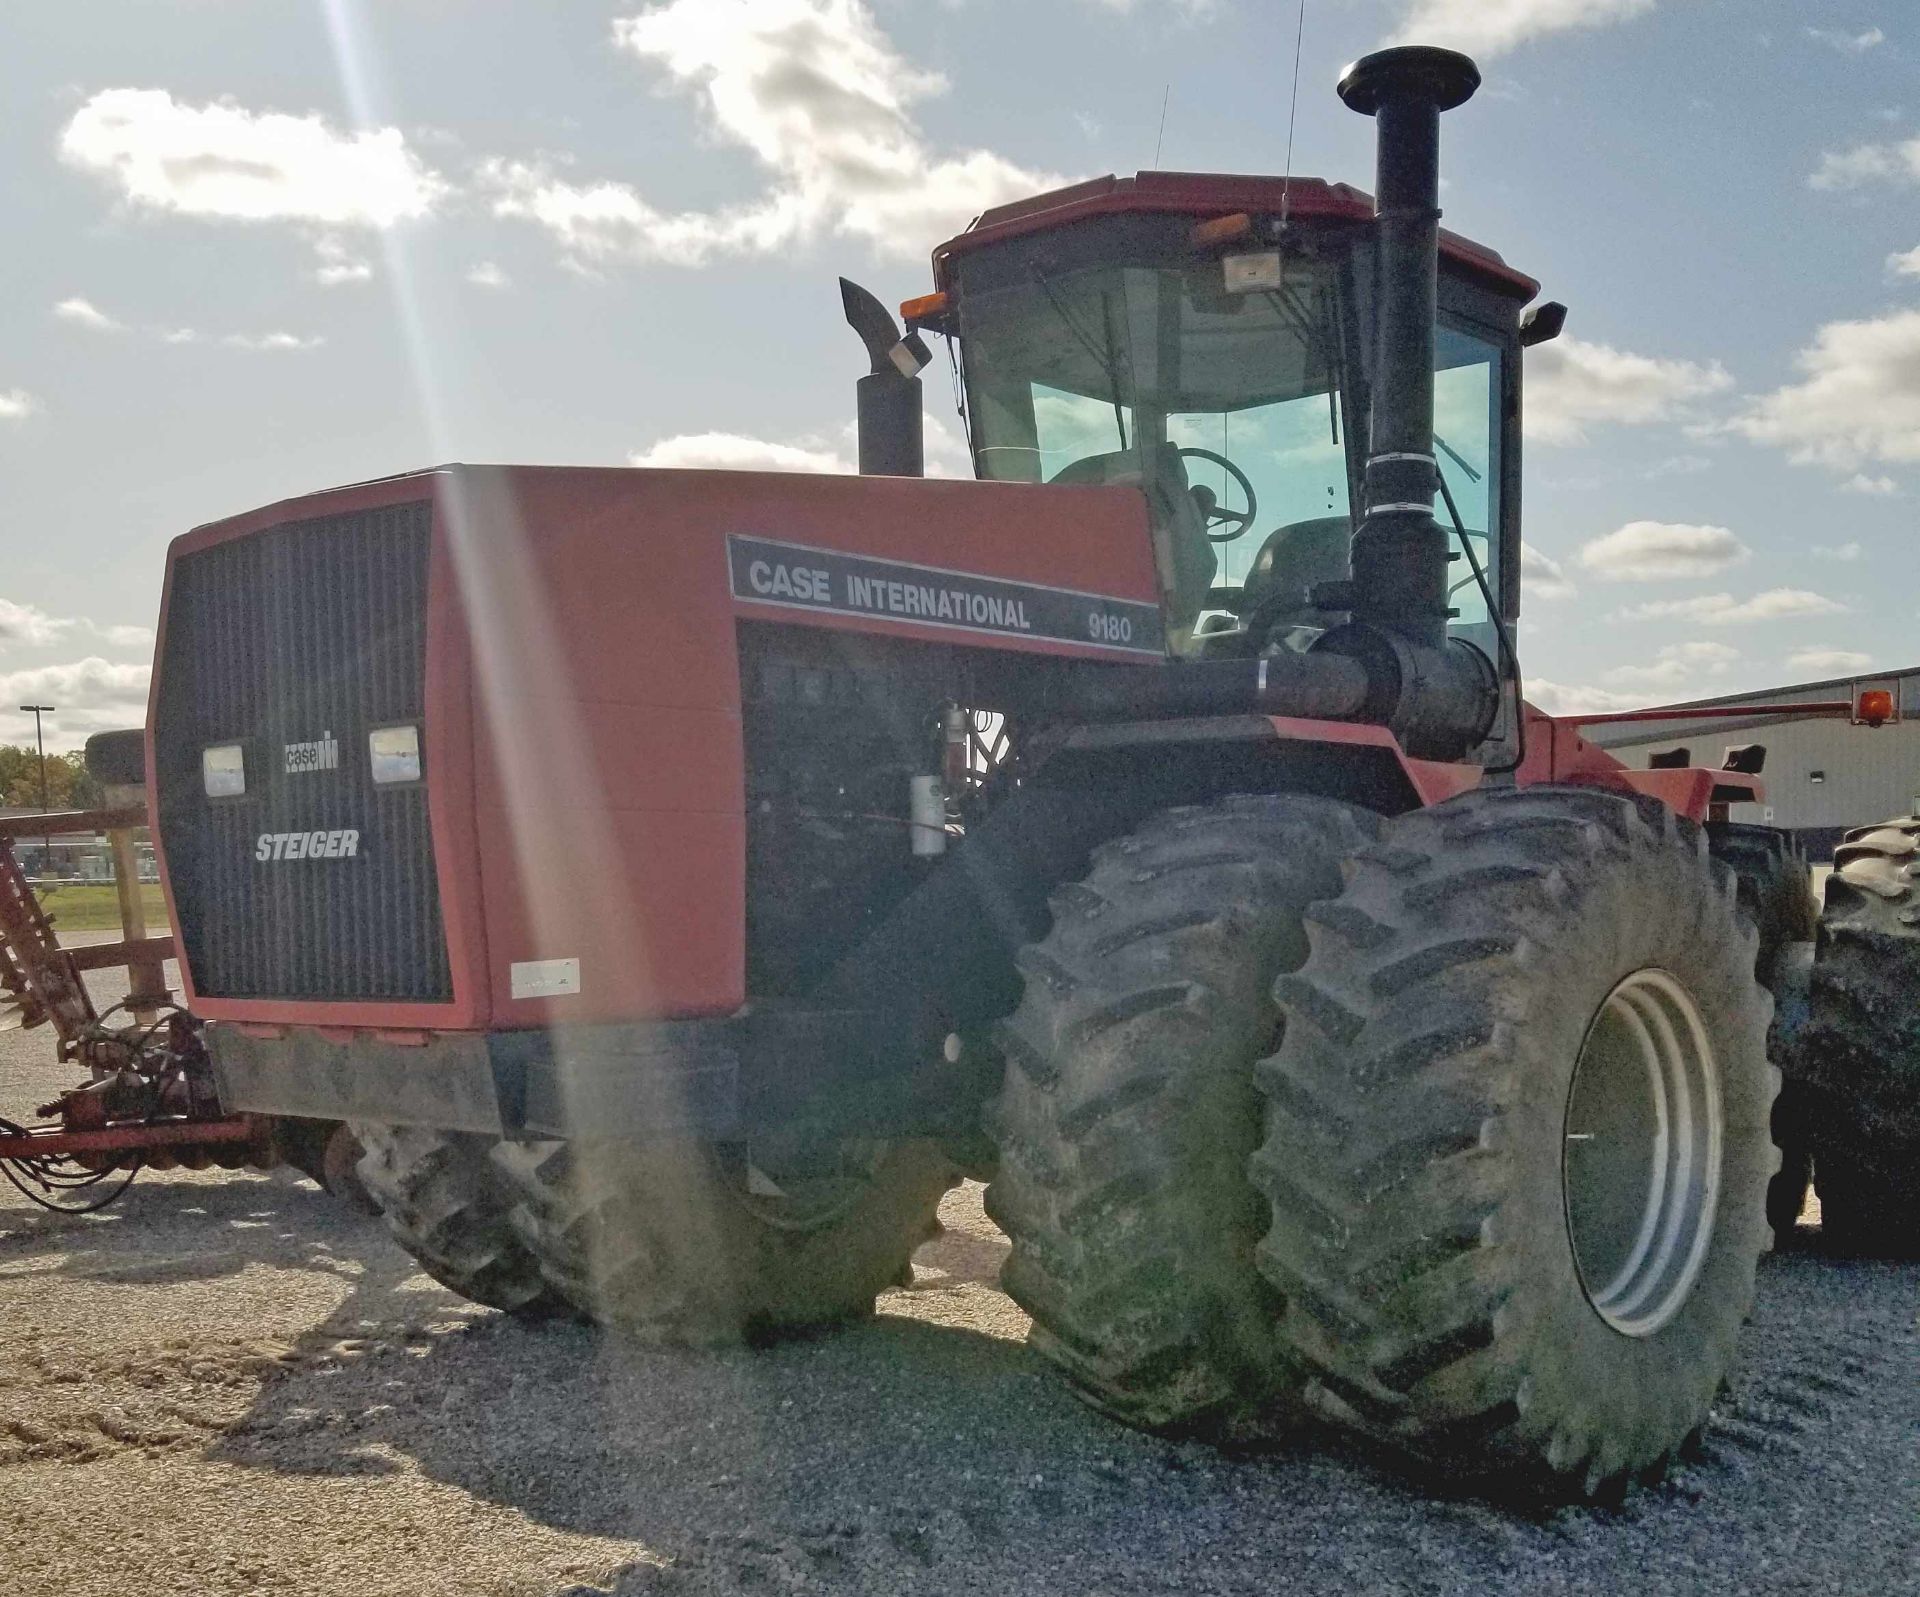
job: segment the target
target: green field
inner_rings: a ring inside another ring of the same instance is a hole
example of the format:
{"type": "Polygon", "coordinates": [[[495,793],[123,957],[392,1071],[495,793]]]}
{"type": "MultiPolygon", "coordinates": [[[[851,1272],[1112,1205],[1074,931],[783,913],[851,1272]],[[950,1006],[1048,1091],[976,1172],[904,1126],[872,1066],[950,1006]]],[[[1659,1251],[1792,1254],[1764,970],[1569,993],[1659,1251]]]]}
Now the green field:
{"type": "MultiPolygon", "coordinates": [[[[86,931],[119,930],[121,925],[116,889],[111,883],[73,883],[38,888],[38,894],[42,907],[54,920],[59,934],[86,931]]],[[[158,883],[142,883],[141,890],[149,936],[168,930],[167,913],[163,895],[158,883]]]]}

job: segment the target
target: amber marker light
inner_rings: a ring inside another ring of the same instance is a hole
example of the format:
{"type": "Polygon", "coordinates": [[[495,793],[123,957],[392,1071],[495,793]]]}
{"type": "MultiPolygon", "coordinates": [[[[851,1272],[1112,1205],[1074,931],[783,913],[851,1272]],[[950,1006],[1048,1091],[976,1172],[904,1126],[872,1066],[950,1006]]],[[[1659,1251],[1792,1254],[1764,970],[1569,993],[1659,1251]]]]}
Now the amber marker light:
{"type": "Polygon", "coordinates": [[[1866,689],[1858,694],[1854,719],[1857,724],[1864,724],[1870,727],[1878,727],[1894,719],[1895,707],[1892,691],[1884,689],[1866,689]]]}
{"type": "Polygon", "coordinates": [[[1237,213],[1196,224],[1190,232],[1190,244],[1197,249],[1211,248],[1239,242],[1253,236],[1253,222],[1251,216],[1245,213],[1237,213]]]}
{"type": "Polygon", "coordinates": [[[937,292],[905,300],[900,305],[901,318],[909,327],[937,321],[947,313],[951,305],[950,295],[945,292],[937,292]]]}

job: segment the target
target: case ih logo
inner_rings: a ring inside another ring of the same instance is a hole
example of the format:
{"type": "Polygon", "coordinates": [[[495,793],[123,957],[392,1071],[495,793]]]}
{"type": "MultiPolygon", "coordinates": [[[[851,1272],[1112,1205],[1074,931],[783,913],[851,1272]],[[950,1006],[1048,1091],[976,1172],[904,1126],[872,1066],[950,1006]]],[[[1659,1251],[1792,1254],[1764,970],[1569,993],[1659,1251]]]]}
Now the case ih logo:
{"type": "Polygon", "coordinates": [[[286,861],[313,859],[356,858],[361,834],[357,829],[329,830],[264,833],[257,836],[254,857],[257,862],[286,861]]]}
{"type": "Polygon", "coordinates": [[[317,740],[284,744],[285,773],[290,775],[338,769],[340,758],[339,743],[329,729],[317,740]]]}

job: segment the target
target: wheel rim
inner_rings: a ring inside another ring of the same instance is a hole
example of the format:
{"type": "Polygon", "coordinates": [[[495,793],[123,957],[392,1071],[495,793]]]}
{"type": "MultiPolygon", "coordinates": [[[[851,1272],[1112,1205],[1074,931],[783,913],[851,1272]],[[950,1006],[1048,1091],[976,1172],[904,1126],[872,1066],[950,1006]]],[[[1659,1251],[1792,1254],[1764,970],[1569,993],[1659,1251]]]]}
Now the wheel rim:
{"type": "Polygon", "coordinates": [[[1718,1066],[1699,1009],[1687,989],[1668,972],[1647,967],[1628,976],[1609,993],[1587,1028],[1569,1092],[1565,1116],[1562,1168],[1566,1221],[1580,1283],[1593,1310],[1615,1331],[1634,1338],[1652,1335],[1679,1311],[1692,1290],[1713,1234],[1720,1182],[1724,1125],[1718,1066]]]}

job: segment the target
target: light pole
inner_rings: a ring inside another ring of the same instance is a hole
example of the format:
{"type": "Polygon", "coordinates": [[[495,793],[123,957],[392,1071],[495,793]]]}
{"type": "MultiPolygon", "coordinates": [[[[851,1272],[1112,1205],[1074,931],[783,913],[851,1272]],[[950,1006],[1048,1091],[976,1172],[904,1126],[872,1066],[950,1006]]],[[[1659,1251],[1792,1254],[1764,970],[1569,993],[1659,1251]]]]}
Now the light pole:
{"type": "Polygon", "coordinates": [[[52,713],[56,707],[51,705],[25,704],[18,707],[21,711],[34,714],[36,725],[36,739],[39,763],[40,809],[44,813],[50,810],[43,731],[41,718],[44,713],[52,713]]]}

